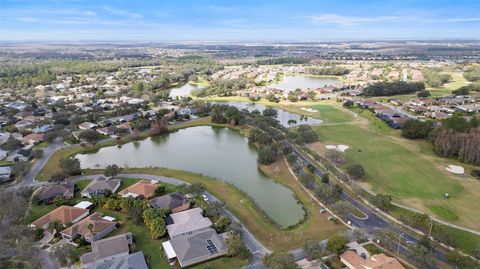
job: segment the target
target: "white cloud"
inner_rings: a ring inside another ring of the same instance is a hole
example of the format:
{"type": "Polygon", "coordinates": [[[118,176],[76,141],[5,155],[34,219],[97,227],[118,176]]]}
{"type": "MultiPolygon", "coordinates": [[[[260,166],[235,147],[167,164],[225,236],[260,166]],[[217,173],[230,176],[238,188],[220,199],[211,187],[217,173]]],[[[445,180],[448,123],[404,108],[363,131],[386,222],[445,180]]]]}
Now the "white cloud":
{"type": "Polygon", "coordinates": [[[302,19],[306,20],[311,23],[318,25],[325,24],[334,24],[343,26],[347,26],[363,24],[380,23],[400,23],[404,22],[411,23],[451,23],[474,22],[480,22],[480,17],[451,18],[453,17],[438,19],[440,18],[417,16],[410,15],[402,16],[371,16],[367,17],[353,16],[345,16],[334,14],[321,14],[317,15],[304,17],[302,19]]]}
{"type": "Polygon", "coordinates": [[[138,19],[143,18],[143,15],[139,13],[132,12],[125,10],[114,8],[110,6],[103,6],[102,8],[108,12],[115,15],[120,16],[124,16],[131,19],[138,19]]]}

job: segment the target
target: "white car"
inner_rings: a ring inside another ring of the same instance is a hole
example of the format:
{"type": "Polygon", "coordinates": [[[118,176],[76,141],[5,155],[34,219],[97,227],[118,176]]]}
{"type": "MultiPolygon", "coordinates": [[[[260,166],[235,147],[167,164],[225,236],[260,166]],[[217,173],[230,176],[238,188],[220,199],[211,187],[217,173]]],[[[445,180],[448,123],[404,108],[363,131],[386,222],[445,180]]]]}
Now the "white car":
{"type": "Polygon", "coordinates": [[[210,201],[209,200],[207,196],[203,194],[202,193],[203,200],[206,202],[210,201]]]}

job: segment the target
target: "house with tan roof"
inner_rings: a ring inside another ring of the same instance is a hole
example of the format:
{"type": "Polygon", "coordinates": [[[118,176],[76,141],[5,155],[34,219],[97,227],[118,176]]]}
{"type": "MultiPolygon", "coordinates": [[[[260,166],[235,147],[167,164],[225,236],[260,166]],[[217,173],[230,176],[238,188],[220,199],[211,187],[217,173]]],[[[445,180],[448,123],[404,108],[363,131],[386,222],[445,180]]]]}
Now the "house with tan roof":
{"type": "Polygon", "coordinates": [[[69,240],[73,240],[79,237],[83,237],[87,242],[91,242],[102,238],[109,233],[116,229],[116,222],[103,219],[103,214],[96,212],[86,218],[60,232],[63,238],[69,240]]]}
{"type": "Polygon", "coordinates": [[[344,265],[350,269],[405,269],[398,260],[392,257],[389,257],[382,253],[380,254],[373,255],[369,258],[365,259],[358,255],[355,251],[348,250],[341,254],[340,257],[341,261],[344,265]]]}
{"type": "Polygon", "coordinates": [[[142,180],[134,184],[119,192],[118,194],[122,196],[123,197],[135,197],[142,196],[146,198],[149,198],[153,196],[155,192],[155,189],[160,186],[156,184],[155,184],[148,180],[142,180]]]}
{"type": "Polygon", "coordinates": [[[89,214],[89,210],[87,209],[78,208],[70,206],[63,205],[55,209],[47,214],[36,220],[30,226],[46,229],[51,221],[58,220],[62,224],[66,226],[71,223],[75,223],[83,219],[89,214]]]}
{"type": "Polygon", "coordinates": [[[34,145],[39,143],[43,141],[44,139],[44,134],[38,133],[33,133],[28,135],[27,135],[21,138],[22,143],[26,145],[34,145]]]}

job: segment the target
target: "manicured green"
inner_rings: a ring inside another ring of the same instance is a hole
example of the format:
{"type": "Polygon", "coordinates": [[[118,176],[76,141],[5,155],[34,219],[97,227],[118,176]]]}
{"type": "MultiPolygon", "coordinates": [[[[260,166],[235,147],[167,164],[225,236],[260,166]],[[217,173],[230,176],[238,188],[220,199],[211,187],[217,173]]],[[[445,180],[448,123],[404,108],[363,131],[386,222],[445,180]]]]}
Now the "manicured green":
{"type": "Polygon", "coordinates": [[[434,205],[429,207],[431,211],[432,211],[436,214],[444,219],[453,221],[458,220],[459,220],[459,216],[453,211],[443,206],[439,205],[434,205]]]}
{"type": "Polygon", "coordinates": [[[316,114],[316,117],[322,120],[326,123],[340,123],[351,122],[354,118],[353,119],[353,114],[341,112],[336,108],[330,105],[318,104],[317,105],[313,105],[309,107],[316,110],[319,112],[314,112],[319,115],[317,116],[316,114]]]}

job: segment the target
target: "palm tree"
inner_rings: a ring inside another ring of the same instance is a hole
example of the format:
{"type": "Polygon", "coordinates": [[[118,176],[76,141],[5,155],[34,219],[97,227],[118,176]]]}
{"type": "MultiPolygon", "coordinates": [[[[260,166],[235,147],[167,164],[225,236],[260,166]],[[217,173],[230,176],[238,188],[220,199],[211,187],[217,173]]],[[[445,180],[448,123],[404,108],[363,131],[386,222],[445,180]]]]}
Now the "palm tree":
{"type": "Polygon", "coordinates": [[[48,225],[47,230],[52,233],[54,233],[54,235],[59,231],[61,230],[62,226],[61,222],[58,220],[55,220],[51,221],[48,225]]]}

